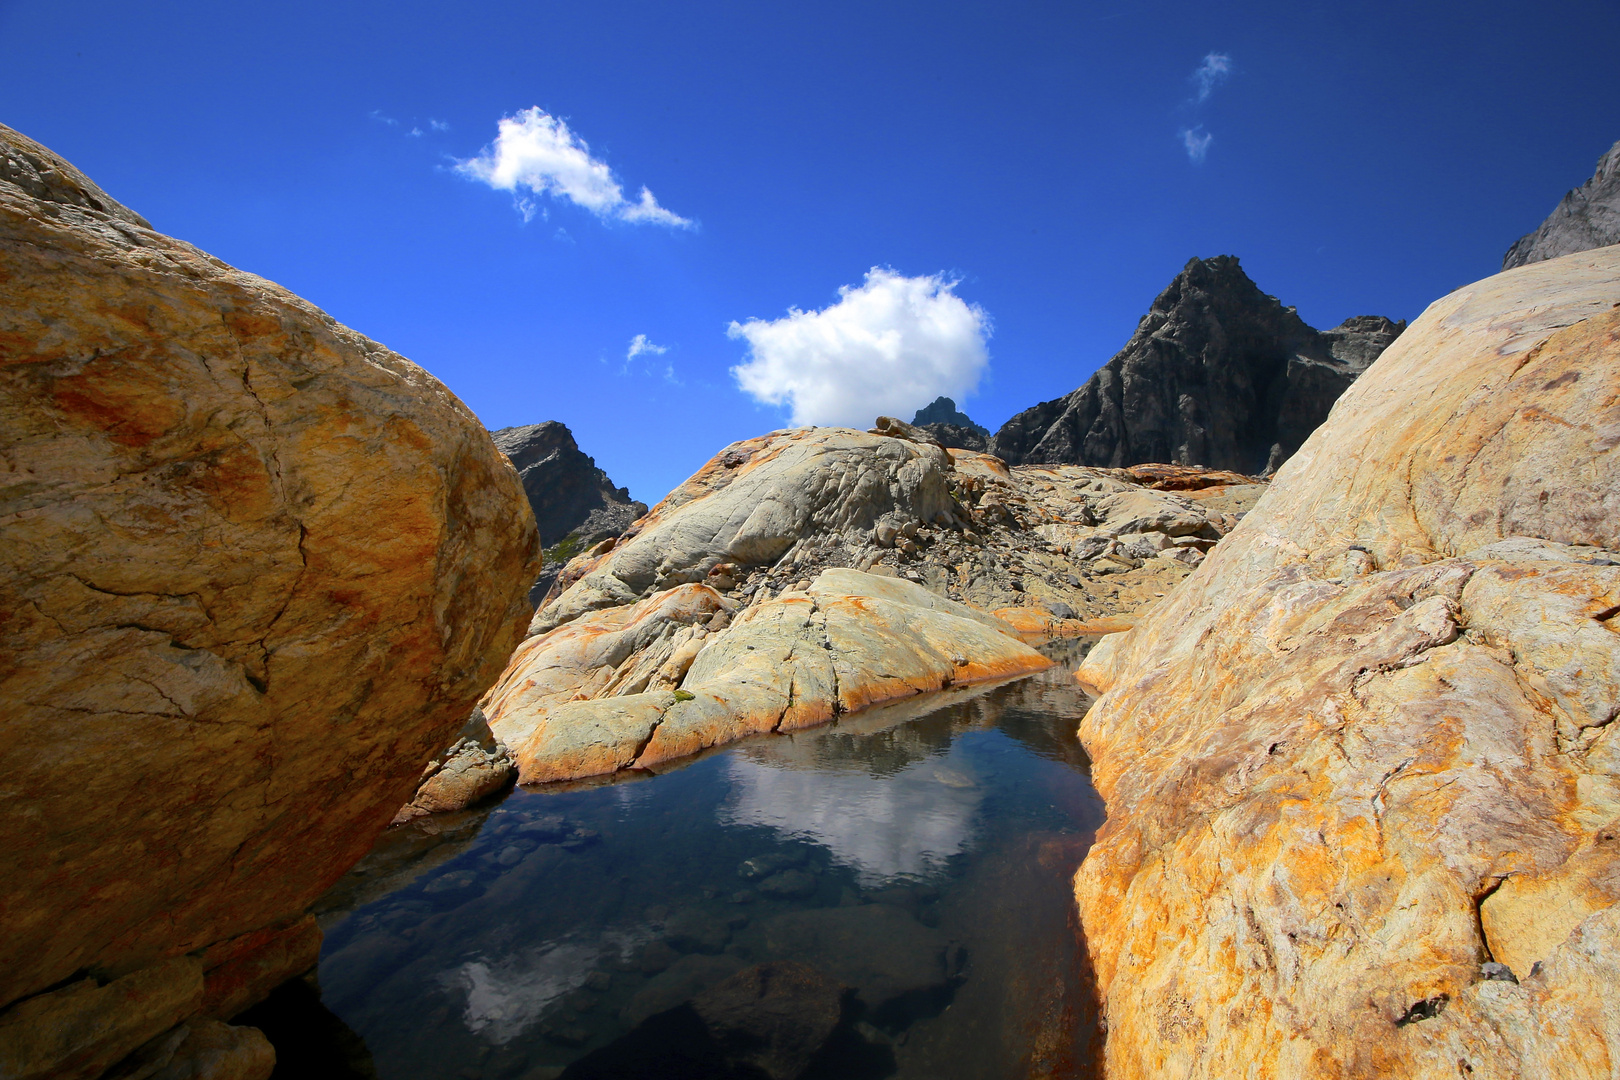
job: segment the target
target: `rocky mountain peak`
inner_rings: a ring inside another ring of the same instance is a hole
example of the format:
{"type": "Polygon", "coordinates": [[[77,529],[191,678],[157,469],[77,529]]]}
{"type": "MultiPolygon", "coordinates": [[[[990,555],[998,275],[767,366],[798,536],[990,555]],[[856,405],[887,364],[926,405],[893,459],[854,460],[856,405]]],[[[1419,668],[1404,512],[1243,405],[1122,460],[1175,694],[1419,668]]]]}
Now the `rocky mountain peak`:
{"type": "Polygon", "coordinates": [[[941,396],[927,406],[917,411],[911,425],[926,432],[945,447],[981,452],[985,450],[990,436],[989,430],[973,421],[957,408],[952,398],[941,396]]]}
{"type": "Polygon", "coordinates": [[[1358,316],[1323,334],[1305,323],[1294,308],[1263,292],[1244,272],[1237,257],[1224,255],[1190,261],[1155,299],[1126,347],[1075,392],[1017,414],[994,435],[988,450],[1010,463],[1075,464],[1115,467],[1151,462],[1194,464],[1253,473],[1276,468],[1324,418],[1338,396],[1405,327],[1380,316],[1358,316]]]}
{"type": "Polygon", "coordinates": [[[515,466],[535,515],[543,545],[550,548],[571,534],[576,534],[582,547],[621,533],[648,509],[645,504],[631,499],[628,489],[616,486],[592,458],[581,451],[569,428],[559,421],[504,428],[491,433],[494,442],[515,466]]]}
{"type": "Polygon", "coordinates": [[[958,409],[953,399],[945,396],[940,396],[927,406],[917,411],[911,423],[915,426],[942,424],[969,429],[987,437],[991,434],[989,430],[974,421],[964,413],[958,409]]]}
{"type": "Polygon", "coordinates": [[[1578,252],[1620,243],[1620,142],[1616,142],[1598,161],[1594,175],[1579,188],[1569,191],[1547,219],[1534,231],[1520,238],[1504,256],[1503,266],[1505,270],[1578,252]]]}

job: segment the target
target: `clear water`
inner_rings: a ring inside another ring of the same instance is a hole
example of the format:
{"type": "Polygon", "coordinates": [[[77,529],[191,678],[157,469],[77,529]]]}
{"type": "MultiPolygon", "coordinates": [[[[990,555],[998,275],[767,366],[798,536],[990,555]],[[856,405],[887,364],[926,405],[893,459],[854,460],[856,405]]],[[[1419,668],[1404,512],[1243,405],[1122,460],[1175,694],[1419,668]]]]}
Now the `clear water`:
{"type": "Polygon", "coordinates": [[[822,729],[739,742],[651,778],[559,791],[518,789],[492,805],[395,829],[321,904],[326,940],[319,971],[322,1001],[362,1038],[383,1080],[541,1080],[566,1075],[618,1075],[603,1056],[658,1037],[658,1017],[748,966],[774,960],[802,961],[846,987],[837,1031],[803,1076],[928,1078],[1067,1077],[1088,1075],[1094,1016],[1087,992],[1069,882],[1104,815],[1074,730],[1090,702],[1070,677],[1089,641],[1047,645],[1059,665],[1033,677],[866,712],[822,729]]]}

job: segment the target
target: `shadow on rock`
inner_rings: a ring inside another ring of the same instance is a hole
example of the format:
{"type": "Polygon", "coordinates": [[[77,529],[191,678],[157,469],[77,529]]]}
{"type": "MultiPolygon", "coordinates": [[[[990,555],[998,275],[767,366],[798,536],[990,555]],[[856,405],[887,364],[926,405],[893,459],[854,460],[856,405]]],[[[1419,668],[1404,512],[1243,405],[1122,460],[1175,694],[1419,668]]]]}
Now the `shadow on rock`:
{"type": "Polygon", "coordinates": [[[363,1039],[323,1004],[310,976],[284,982],[265,1000],[232,1019],[232,1023],[252,1026],[262,1030],[276,1050],[276,1066],[271,1080],[379,1080],[373,1058],[363,1039]]]}

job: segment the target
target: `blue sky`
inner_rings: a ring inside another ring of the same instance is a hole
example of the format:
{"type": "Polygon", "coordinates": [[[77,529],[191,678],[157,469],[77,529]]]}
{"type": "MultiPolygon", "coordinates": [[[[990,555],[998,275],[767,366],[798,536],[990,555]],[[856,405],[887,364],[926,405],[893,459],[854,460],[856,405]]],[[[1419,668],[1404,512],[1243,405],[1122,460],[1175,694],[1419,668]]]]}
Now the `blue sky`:
{"type": "Polygon", "coordinates": [[[442,378],[492,427],[561,419],[617,481],[651,503],[726,443],[824,410],[978,381],[958,404],[991,429],[1022,408],[1072,390],[1124,343],[1149,303],[1189,257],[1235,253],[1258,283],[1321,328],[1365,312],[1410,319],[1442,293],[1495,271],[1507,246],[1539,222],[1620,135],[1620,4],[1594,3],[1078,3],[352,4],[0,3],[0,120],[53,147],[161,229],[293,290],[442,378]],[[498,122],[532,109],[560,122],[600,168],[563,193],[491,187],[498,122]],[[912,345],[886,368],[862,352],[894,329],[912,345]],[[752,359],[755,386],[790,394],[773,406],[745,393],[732,371],[752,359]],[[676,221],[631,213],[643,189],[676,221]],[[836,318],[785,318],[839,305],[836,318]],[[809,389],[842,379],[826,402],[809,389]]]}

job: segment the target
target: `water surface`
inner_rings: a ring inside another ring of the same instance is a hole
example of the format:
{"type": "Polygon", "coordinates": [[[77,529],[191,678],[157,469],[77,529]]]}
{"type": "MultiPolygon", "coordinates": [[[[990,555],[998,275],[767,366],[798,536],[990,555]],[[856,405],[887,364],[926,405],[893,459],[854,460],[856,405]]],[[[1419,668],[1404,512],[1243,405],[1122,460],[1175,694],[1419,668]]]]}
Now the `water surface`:
{"type": "MultiPolygon", "coordinates": [[[[1059,665],[1033,677],[868,711],[822,729],[746,740],[650,778],[563,790],[517,789],[495,804],[394,829],[319,907],[327,934],[319,972],[322,1001],[362,1037],[383,1080],[526,1080],[624,1074],[624,1062],[666,1052],[680,1008],[743,969],[768,961],[797,960],[844,987],[837,1030],[806,1066],[809,1077],[993,1078],[1086,1076],[1093,1024],[1069,882],[1104,814],[1074,732],[1089,702],[1071,676],[1089,641],[1045,645],[1059,665]]],[[[668,1063],[649,1067],[653,1075],[681,1073],[668,1063]]]]}

